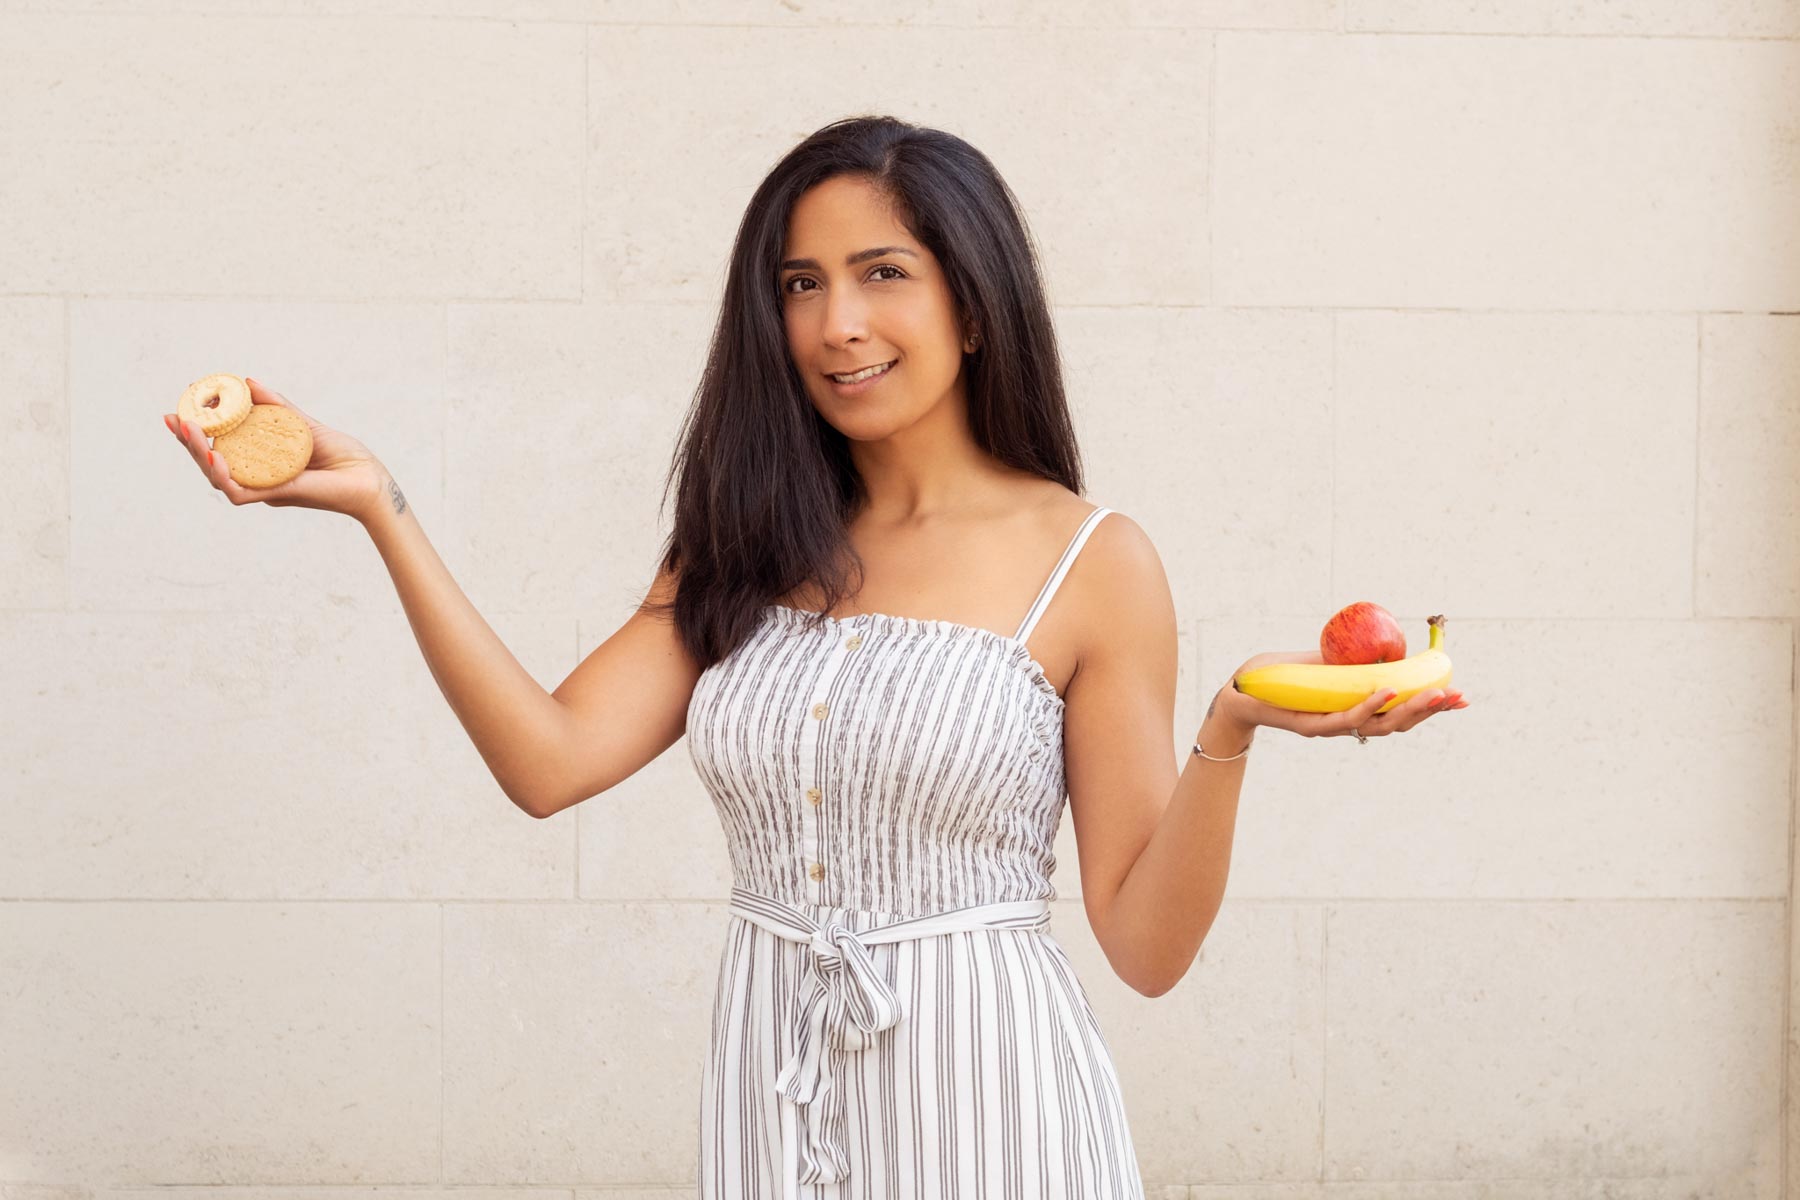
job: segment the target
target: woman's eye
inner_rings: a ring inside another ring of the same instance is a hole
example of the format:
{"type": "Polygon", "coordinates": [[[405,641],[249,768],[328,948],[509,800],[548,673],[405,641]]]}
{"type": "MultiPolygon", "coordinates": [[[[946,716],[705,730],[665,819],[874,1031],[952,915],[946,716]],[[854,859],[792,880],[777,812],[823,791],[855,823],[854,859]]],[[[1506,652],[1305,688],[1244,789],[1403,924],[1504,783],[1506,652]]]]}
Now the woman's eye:
{"type": "MultiPolygon", "coordinates": [[[[806,276],[797,276],[788,280],[783,286],[783,291],[790,294],[795,294],[804,289],[799,289],[794,285],[804,282],[815,282],[806,276]]],[[[873,278],[879,271],[891,271],[895,273],[894,278],[906,278],[905,273],[899,268],[891,264],[881,264],[871,270],[870,274],[873,278]]],[[[889,281],[889,277],[884,277],[879,281],[889,281]]]]}

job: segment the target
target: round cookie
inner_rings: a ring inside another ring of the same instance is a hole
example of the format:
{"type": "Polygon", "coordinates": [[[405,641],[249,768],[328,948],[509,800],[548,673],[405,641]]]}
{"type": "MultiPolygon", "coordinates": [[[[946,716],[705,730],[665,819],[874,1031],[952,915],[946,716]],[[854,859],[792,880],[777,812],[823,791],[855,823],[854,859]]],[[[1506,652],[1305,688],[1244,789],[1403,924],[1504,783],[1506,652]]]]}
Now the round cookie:
{"type": "Polygon", "coordinates": [[[293,410],[279,404],[259,404],[229,432],[214,440],[211,449],[225,460],[231,478],[245,488],[269,488],[299,476],[312,457],[313,439],[307,421],[293,410]]]}
{"type": "Polygon", "coordinates": [[[177,416],[181,421],[193,424],[207,437],[214,438],[231,431],[250,414],[253,404],[248,384],[243,378],[230,374],[221,373],[206,376],[189,385],[178,401],[177,416]]]}

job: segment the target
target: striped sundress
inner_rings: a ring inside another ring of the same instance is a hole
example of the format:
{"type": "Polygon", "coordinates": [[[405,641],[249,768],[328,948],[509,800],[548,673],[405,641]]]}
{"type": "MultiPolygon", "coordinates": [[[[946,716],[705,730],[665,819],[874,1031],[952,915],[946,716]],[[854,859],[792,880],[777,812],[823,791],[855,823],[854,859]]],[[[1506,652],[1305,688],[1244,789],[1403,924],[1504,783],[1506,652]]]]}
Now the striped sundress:
{"type": "Polygon", "coordinates": [[[816,614],[771,604],[752,637],[697,679],[686,720],[690,753],[723,823],[734,878],[701,1093],[699,1177],[701,1200],[914,1200],[921,1197],[1123,1200],[1144,1195],[1111,1055],[1073,966],[1048,928],[1054,841],[1066,796],[1062,749],[1064,704],[1025,643],[1106,507],[1096,507],[1078,530],[1013,636],[941,620],[869,613],[811,623],[816,614]]]}

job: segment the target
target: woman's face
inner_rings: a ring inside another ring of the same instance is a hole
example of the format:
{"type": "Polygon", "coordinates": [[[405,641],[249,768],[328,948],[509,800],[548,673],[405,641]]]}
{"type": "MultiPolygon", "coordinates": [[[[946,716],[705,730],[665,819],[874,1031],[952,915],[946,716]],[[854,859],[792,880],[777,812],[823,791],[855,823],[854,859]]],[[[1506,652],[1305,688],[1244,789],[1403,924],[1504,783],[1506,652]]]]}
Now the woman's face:
{"type": "Polygon", "coordinates": [[[800,197],[791,213],[779,279],[788,347],[816,408],[841,433],[860,440],[875,440],[913,423],[950,395],[963,400],[964,331],[958,327],[952,297],[935,256],[907,233],[872,186],[859,177],[838,176],[814,186],[800,197]],[[854,390],[837,385],[830,376],[892,362],[884,374],[854,390]]]}

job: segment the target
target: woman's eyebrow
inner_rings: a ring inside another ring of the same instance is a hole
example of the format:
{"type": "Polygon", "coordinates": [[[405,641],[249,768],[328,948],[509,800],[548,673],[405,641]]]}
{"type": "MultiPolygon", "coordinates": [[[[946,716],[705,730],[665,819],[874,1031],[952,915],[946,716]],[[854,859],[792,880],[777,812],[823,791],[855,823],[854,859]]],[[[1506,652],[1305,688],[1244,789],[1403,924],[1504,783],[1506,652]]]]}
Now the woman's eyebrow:
{"type": "MultiPolygon", "coordinates": [[[[862,250],[849,255],[845,260],[845,266],[853,265],[871,259],[892,254],[900,254],[918,258],[917,254],[907,248],[895,246],[886,246],[862,250]]],[[[820,269],[818,260],[808,258],[786,260],[780,266],[780,270],[801,269],[820,269]]]]}

